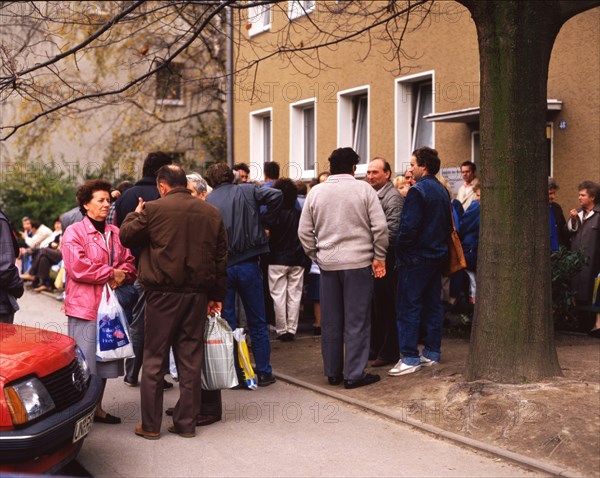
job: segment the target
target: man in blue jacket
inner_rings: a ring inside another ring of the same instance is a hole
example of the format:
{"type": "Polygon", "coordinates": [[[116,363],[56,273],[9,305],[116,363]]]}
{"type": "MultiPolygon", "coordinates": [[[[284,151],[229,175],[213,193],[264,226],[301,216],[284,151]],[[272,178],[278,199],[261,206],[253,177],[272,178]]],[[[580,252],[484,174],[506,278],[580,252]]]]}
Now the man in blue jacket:
{"type": "MultiPolygon", "coordinates": [[[[156,183],[156,173],[161,167],[172,163],[171,157],[162,151],[150,152],[143,163],[142,177],[135,185],[124,192],[115,203],[115,224],[120,227],[128,214],[135,211],[139,203],[139,197],[146,203],[161,198],[156,183]]],[[[135,357],[125,361],[126,373],[124,379],[125,384],[132,387],[138,386],[138,379],[143,361],[144,337],[144,322],[146,298],[143,288],[137,279],[134,284],[138,294],[138,298],[133,310],[133,315],[130,325],[130,331],[135,357]]],[[[135,258],[137,268],[141,249],[135,246],[131,251],[135,258]]],[[[164,379],[163,385],[165,389],[172,388],[172,384],[164,379]]]]}
{"type": "Polygon", "coordinates": [[[448,192],[435,176],[440,168],[440,160],[436,150],[425,146],[414,151],[411,160],[411,168],[416,184],[409,189],[405,200],[396,242],[396,249],[399,267],[399,276],[397,298],[397,317],[400,351],[403,357],[387,374],[397,376],[415,372],[426,366],[436,365],[439,361],[441,353],[441,340],[444,311],[441,299],[442,270],[448,259],[447,239],[452,228],[451,218],[450,199],[448,192]],[[419,333],[422,322],[425,335],[423,340],[424,348],[421,354],[418,348],[419,333]]]}
{"type": "Polygon", "coordinates": [[[265,233],[263,220],[267,223],[272,222],[281,206],[283,197],[281,191],[270,188],[261,188],[252,184],[233,184],[234,178],[233,172],[225,163],[218,163],[208,169],[206,178],[213,191],[206,197],[206,201],[219,209],[227,231],[228,245],[227,274],[227,291],[222,314],[233,330],[237,327],[237,318],[235,310],[235,296],[238,292],[244,306],[254,355],[259,386],[267,386],[275,382],[270,363],[270,347],[264,300],[263,284],[259,264],[259,256],[269,251],[269,240],[265,233]],[[264,205],[266,209],[261,218],[260,207],[264,205]]]}

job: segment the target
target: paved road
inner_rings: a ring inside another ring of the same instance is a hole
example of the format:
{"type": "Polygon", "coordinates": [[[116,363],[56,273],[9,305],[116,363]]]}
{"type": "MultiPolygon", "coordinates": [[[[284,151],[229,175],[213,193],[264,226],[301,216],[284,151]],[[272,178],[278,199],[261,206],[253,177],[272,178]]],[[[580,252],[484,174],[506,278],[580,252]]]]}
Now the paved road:
{"type": "MultiPolygon", "coordinates": [[[[123,418],[122,425],[96,424],[84,445],[78,460],[94,477],[141,477],[260,476],[301,476],[390,477],[394,476],[449,477],[516,477],[536,475],[524,469],[434,438],[409,427],[316,393],[280,381],[272,386],[252,392],[243,390],[228,390],[223,393],[224,403],[223,421],[211,426],[197,429],[199,435],[189,440],[167,433],[171,420],[165,416],[160,441],[148,441],[134,435],[133,430],[139,419],[139,390],[126,387],[121,380],[108,380],[104,403],[108,411],[123,418]]],[[[60,309],[62,304],[47,296],[28,292],[20,302],[22,308],[14,322],[66,332],[66,320],[60,309]]],[[[165,407],[174,405],[178,395],[177,387],[165,393],[165,407]]]]}

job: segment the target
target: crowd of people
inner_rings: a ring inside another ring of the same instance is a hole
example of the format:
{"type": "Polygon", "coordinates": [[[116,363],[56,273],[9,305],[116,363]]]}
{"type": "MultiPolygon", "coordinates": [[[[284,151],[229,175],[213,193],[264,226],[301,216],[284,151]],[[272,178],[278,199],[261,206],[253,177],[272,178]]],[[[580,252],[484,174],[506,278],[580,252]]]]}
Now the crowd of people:
{"type": "MultiPolygon", "coordinates": [[[[203,359],[204,316],[220,313],[232,330],[243,324],[248,329],[259,387],[275,383],[270,360],[270,326],[278,341],[289,342],[295,339],[302,307],[314,315],[313,333],[321,336],[323,370],[329,384],[351,389],[377,383],[381,376],[365,371],[367,367],[390,367],[387,373],[393,377],[413,373],[440,362],[444,313],[464,301],[475,303],[481,193],[474,162],[461,164],[462,183],[455,198],[439,173],[441,162],[437,151],[425,146],[414,151],[407,171],[393,179],[391,165],[381,156],[370,160],[364,182],[354,177],[359,157],[352,148],[339,148],[330,153],[328,169],[309,184],[281,177],[277,162],[264,163],[264,182],[251,183],[249,165],[216,163],[205,174],[187,173],[163,152],[152,152],[145,158],[141,179],[135,183],[123,182],[115,187],[100,178],[86,181],[77,191],[77,206],[57,219],[51,229],[31,218],[22,218],[23,229],[18,235],[0,213],[2,253],[0,260],[0,321],[12,323],[26,281],[37,293],[65,285],[64,300],[69,332],[89,359],[91,371],[105,380],[122,376],[126,385],[140,388],[142,418],[134,433],[147,439],[159,439],[163,412],[163,391],[174,386],[166,380],[171,350],[177,369],[180,397],[175,407],[165,411],[174,418],[169,431],[184,437],[194,437],[196,426],[205,426],[222,419],[221,392],[201,390],[200,372],[203,359]],[[97,312],[105,284],[115,291],[126,314],[135,358],[102,362],[94,360],[97,312]],[[458,230],[468,267],[447,279],[441,274],[448,259],[447,237],[454,226],[458,230]],[[52,280],[50,272],[53,267],[59,271],[52,280]]],[[[578,305],[600,307],[598,284],[600,280],[600,185],[587,180],[579,185],[579,207],[570,211],[567,220],[554,198],[558,185],[550,178],[548,185],[550,208],[550,240],[552,252],[561,245],[582,252],[589,260],[572,281],[578,305]]],[[[99,402],[94,421],[116,425],[121,419],[106,412],[99,402]]],[[[600,338],[600,312],[590,334],[600,338]]],[[[244,388],[243,372],[236,360],[239,388],[244,388]]]]}

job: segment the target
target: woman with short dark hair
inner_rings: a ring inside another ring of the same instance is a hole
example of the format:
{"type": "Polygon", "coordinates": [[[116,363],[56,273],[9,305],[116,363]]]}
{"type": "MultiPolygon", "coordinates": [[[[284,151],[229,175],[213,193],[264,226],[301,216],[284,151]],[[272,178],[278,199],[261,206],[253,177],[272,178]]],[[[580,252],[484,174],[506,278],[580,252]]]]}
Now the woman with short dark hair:
{"type": "MultiPolygon", "coordinates": [[[[73,337],[87,358],[91,373],[101,377],[105,387],[107,378],[114,378],[124,375],[124,360],[104,362],[96,362],[96,324],[98,311],[105,285],[108,284],[112,289],[116,289],[126,283],[133,283],[137,276],[134,259],[130,251],[120,243],[118,227],[105,222],[109,212],[111,184],[101,179],[87,180],[78,190],[76,195],[79,206],[84,216],[83,220],[70,226],[64,233],[62,247],[63,259],[67,276],[65,296],[65,312],[68,317],[68,335],[73,337]]],[[[121,419],[109,414],[101,408],[101,399],[96,409],[94,421],[103,423],[114,424],[120,423],[121,419]]]]}

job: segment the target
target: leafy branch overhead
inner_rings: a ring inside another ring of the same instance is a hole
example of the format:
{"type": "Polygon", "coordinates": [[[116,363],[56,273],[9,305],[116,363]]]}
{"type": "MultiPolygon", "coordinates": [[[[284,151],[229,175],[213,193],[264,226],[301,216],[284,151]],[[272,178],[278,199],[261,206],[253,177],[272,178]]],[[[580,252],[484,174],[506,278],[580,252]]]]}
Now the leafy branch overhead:
{"type": "MultiPolygon", "coordinates": [[[[234,44],[253,41],[243,36],[242,22],[247,22],[253,8],[269,5],[273,16],[289,16],[287,1],[232,1],[218,2],[167,1],[149,2],[3,2],[0,6],[1,38],[0,49],[0,105],[9,114],[3,114],[0,126],[0,142],[9,139],[24,127],[35,123],[44,118],[55,119],[80,115],[108,106],[127,105],[158,123],[183,121],[222,110],[226,87],[225,46],[228,37],[234,44]],[[162,70],[172,71],[177,63],[185,64],[185,74],[182,79],[189,98],[200,97],[189,114],[179,116],[149,100],[157,88],[155,77],[162,70]]],[[[360,42],[367,45],[366,54],[374,47],[400,67],[402,58],[409,56],[400,47],[411,14],[425,19],[433,3],[429,0],[413,0],[401,2],[319,2],[318,21],[288,22],[278,31],[273,31],[273,42],[252,50],[251,56],[236,56],[231,74],[239,81],[255,75],[261,61],[277,55],[284,65],[307,75],[317,75],[320,69],[328,67],[318,53],[323,49],[335,49],[340,42],[360,42]]]]}

